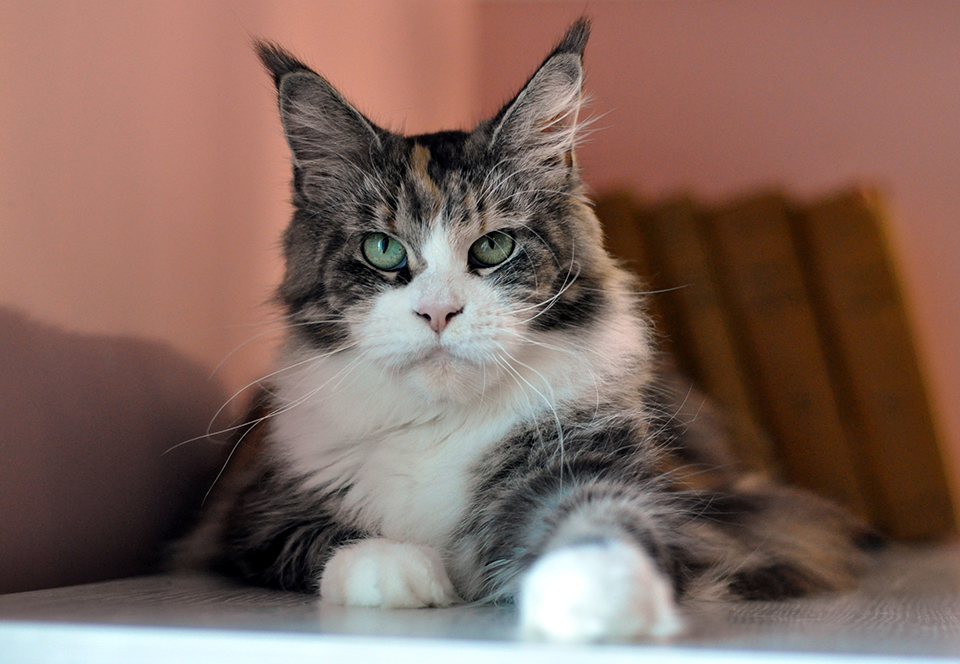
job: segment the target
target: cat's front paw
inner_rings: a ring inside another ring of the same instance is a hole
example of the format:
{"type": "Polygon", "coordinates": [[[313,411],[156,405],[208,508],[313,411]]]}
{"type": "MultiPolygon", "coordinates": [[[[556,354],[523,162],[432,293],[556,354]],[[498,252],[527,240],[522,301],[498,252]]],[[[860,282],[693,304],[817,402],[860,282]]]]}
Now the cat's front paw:
{"type": "Polygon", "coordinates": [[[572,546],[554,550],[536,562],[523,579],[519,599],[520,625],[522,635],[526,638],[570,642],[622,641],[640,639],[664,639],[678,634],[682,629],[670,582],[657,570],[651,558],[639,548],[630,544],[613,541],[572,546]]]}
{"type": "Polygon", "coordinates": [[[429,606],[446,606],[460,601],[448,577],[438,552],[433,548],[383,539],[367,539],[339,549],[325,566],[320,585],[321,598],[341,605],[389,608],[419,608],[429,606]]]}

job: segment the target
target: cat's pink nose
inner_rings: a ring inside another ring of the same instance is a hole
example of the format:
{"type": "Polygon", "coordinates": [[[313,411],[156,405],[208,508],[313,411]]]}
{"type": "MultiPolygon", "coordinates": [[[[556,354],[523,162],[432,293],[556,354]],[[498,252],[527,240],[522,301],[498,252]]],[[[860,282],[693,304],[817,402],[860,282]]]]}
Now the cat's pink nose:
{"type": "Polygon", "coordinates": [[[441,333],[448,325],[453,318],[463,312],[463,307],[458,303],[448,301],[439,303],[426,303],[422,304],[416,309],[415,313],[426,321],[434,332],[441,333]]]}

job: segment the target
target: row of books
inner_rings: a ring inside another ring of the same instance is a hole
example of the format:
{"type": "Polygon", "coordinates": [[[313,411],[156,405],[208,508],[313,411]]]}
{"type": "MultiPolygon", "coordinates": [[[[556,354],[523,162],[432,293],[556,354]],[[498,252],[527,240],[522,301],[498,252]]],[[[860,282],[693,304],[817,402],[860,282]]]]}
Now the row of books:
{"type": "Polygon", "coordinates": [[[939,446],[939,440],[895,267],[878,192],[868,188],[851,188],[814,201],[801,202],[780,191],[769,191],[721,205],[709,205],[685,195],[649,203],[622,192],[601,196],[596,205],[612,252],[641,274],[665,346],[680,366],[726,410],[736,451],[748,466],[839,501],[896,539],[935,539],[955,530],[956,522],[939,446]]]}

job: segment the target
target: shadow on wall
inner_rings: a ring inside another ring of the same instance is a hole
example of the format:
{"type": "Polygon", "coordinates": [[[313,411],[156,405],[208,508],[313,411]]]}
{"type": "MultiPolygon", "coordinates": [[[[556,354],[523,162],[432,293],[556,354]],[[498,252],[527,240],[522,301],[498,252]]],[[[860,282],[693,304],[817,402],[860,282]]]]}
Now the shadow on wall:
{"type": "Polygon", "coordinates": [[[180,442],[202,435],[226,397],[221,384],[208,379],[208,370],[164,344],[138,338],[77,334],[36,321],[24,314],[0,307],[0,540],[0,593],[76,584],[149,572],[160,562],[166,541],[182,532],[224,460],[225,445],[202,440],[172,448],[180,442]]]}

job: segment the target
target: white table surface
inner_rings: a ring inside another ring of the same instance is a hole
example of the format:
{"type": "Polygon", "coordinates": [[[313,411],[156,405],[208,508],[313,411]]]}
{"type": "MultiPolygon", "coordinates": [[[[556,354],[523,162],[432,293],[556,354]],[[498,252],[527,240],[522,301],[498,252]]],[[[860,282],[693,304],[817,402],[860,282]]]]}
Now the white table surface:
{"type": "Polygon", "coordinates": [[[686,610],[687,634],[672,643],[574,647],[520,642],[514,636],[512,607],[455,607],[446,609],[388,610],[346,608],[327,605],[309,596],[246,587],[220,577],[161,575],[0,596],[0,662],[179,662],[212,661],[240,664],[247,662],[405,662],[561,664],[565,662],[721,663],[748,662],[960,662],[960,546],[943,546],[886,551],[858,591],[790,602],[749,602],[686,610]]]}

